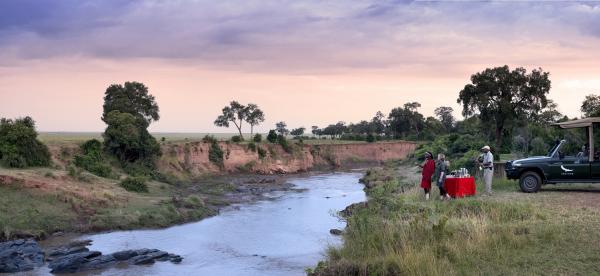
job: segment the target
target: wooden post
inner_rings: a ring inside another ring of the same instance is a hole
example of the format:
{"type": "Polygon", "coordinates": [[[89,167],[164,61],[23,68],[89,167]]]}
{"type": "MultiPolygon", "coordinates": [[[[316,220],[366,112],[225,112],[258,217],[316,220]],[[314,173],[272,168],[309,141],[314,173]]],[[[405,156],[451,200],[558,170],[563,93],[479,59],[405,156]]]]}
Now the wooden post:
{"type": "Polygon", "coordinates": [[[595,161],[594,158],[595,153],[594,144],[593,125],[593,122],[589,127],[588,129],[588,133],[589,151],[590,149],[589,156],[589,160],[590,162],[594,162],[595,161]]]}

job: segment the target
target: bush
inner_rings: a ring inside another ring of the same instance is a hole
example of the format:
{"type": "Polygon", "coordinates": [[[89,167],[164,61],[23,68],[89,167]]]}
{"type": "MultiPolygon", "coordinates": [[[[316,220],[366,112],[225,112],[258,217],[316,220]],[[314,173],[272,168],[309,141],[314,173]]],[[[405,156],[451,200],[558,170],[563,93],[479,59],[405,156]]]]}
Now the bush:
{"type": "Polygon", "coordinates": [[[118,184],[126,190],[132,192],[148,192],[148,187],[146,183],[146,178],[142,177],[128,177],[122,181],[118,184]]]}
{"type": "Polygon", "coordinates": [[[278,136],[275,130],[270,130],[267,136],[267,141],[269,141],[271,143],[277,143],[278,139],[278,136]]]}
{"type": "Polygon", "coordinates": [[[259,157],[261,160],[265,158],[267,153],[267,151],[261,147],[257,147],[257,152],[259,156],[259,157]]]}
{"type": "Polygon", "coordinates": [[[278,135],[277,138],[277,143],[282,146],[282,147],[287,153],[291,153],[292,151],[292,146],[290,145],[284,135],[278,135]]]}
{"type": "Polygon", "coordinates": [[[257,150],[256,144],[254,142],[250,142],[247,146],[249,150],[253,151],[251,152],[256,152],[257,150]]]}
{"type": "Polygon", "coordinates": [[[41,142],[37,138],[37,133],[35,129],[35,123],[31,117],[27,117],[14,120],[1,118],[0,123],[0,164],[9,167],[20,168],[42,166],[49,166],[51,160],[48,148],[41,142]]]}
{"type": "Polygon", "coordinates": [[[255,143],[259,143],[262,142],[262,135],[260,134],[256,134],[255,136],[254,134],[253,140],[255,143]]]}
{"type": "Polygon", "coordinates": [[[224,157],[223,159],[224,154],[223,150],[222,150],[219,145],[216,141],[211,143],[211,145],[209,149],[209,161],[210,161],[215,164],[221,168],[224,166],[224,157]]]}
{"type": "Polygon", "coordinates": [[[147,125],[140,121],[141,119],[129,113],[113,110],[107,114],[104,119],[108,126],[103,134],[105,149],[120,160],[122,164],[141,161],[140,164],[148,165],[151,170],[154,166],[154,161],[161,153],[160,146],[154,137],[147,131],[147,125]]]}
{"type": "Polygon", "coordinates": [[[372,134],[368,134],[366,138],[366,140],[368,143],[372,143],[376,141],[376,137],[372,134]]]}
{"type": "Polygon", "coordinates": [[[236,143],[242,142],[243,140],[244,139],[240,136],[236,135],[237,136],[232,136],[231,138],[231,142],[236,143]]]}
{"type": "Polygon", "coordinates": [[[216,138],[214,136],[210,135],[205,135],[202,140],[205,143],[214,143],[218,142],[216,138]]]}
{"type": "Polygon", "coordinates": [[[112,174],[112,169],[106,160],[103,153],[102,148],[102,143],[96,139],[92,139],[85,142],[80,148],[82,149],[83,155],[76,155],[74,160],[74,164],[78,167],[82,168],[90,172],[95,175],[102,177],[110,177],[112,174]]]}

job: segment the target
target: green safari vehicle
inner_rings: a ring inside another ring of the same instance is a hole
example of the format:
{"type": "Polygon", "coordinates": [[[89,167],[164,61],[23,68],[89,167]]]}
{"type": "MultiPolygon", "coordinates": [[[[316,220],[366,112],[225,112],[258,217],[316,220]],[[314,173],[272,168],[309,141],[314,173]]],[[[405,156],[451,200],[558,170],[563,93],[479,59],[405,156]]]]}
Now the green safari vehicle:
{"type": "Polygon", "coordinates": [[[568,154],[563,151],[569,141],[563,140],[555,144],[546,156],[540,156],[510,161],[505,164],[506,175],[508,179],[512,179],[519,180],[519,184],[522,191],[528,193],[538,192],[542,185],[562,183],[600,183],[600,151],[596,152],[594,146],[594,126],[600,124],[600,118],[594,117],[554,124],[562,129],[581,128],[585,128],[587,133],[588,143],[585,145],[581,145],[581,149],[578,153],[568,154]]]}

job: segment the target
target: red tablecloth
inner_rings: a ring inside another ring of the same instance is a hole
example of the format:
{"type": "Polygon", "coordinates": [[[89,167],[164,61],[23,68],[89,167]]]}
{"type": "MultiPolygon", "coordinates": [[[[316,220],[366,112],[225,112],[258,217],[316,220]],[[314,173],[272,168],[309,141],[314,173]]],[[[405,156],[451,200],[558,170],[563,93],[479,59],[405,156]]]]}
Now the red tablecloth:
{"type": "Polygon", "coordinates": [[[454,198],[458,198],[468,196],[473,196],[476,194],[476,190],[475,181],[474,177],[468,177],[466,178],[446,178],[444,185],[444,187],[449,195],[454,198]]]}

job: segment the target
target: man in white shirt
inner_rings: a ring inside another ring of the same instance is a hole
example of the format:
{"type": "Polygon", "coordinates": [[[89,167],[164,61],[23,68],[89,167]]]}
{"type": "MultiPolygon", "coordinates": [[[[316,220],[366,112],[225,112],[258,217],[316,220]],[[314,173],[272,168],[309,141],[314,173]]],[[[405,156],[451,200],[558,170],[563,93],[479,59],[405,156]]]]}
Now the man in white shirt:
{"type": "Polygon", "coordinates": [[[494,157],[490,150],[491,150],[489,146],[485,146],[481,149],[483,152],[483,162],[482,164],[484,172],[485,194],[489,195],[493,194],[492,193],[493,167],[494,157]]]}

